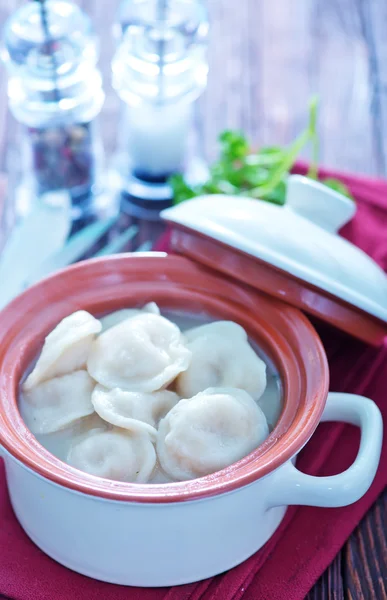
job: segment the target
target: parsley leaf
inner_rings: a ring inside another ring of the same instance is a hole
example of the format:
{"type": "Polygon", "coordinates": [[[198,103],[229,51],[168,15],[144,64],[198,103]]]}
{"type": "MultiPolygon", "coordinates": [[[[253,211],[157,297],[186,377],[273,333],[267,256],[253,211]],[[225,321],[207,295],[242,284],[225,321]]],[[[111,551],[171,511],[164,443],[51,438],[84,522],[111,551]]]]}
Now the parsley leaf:
{"type": "MultiPolygon", "coordinates": [[[[286,185],[287,177],[301,151],[306,145],[310,144],[312,149],[311,163],[307,176],[318,181],[319,142],[317,129],[318,107],[318,99],[315,95],[311,100],[309,106],[309,118],[307,126],[286,149],[276,146],[261,147],[257,152],[251,152],[251,146],[242,131],[226,130],[219,135],[220,152],[219,159],[212,164],[208,180],[200,185],[190,186],[181,174],[172,175],[169,181],[173,191],[174,203],[176,204],[203,194],[223,194],[247,196],[281,205],[286,202],[286,185]]],[[[325,185],[351,198],[350,192],[342,182],[329,178],[322,181],[325,185]]]]}

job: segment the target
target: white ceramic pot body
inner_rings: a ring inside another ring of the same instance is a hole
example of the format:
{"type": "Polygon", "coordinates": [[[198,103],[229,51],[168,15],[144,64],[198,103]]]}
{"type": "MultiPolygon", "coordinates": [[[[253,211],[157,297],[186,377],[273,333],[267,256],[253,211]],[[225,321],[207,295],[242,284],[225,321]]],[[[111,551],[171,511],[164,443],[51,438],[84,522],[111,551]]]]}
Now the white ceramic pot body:
{"type": "Polygon", "coordinates": [[[330,394],[322,417],[322,421],[339,421],[351,423],[361,428],[361,442],[357,458],[351,467],[343,473],[332,477],[313,477],[300,473],[291,459],[264,477],[229,492],[187,501],[160,503],[133,502],[108,499],[72,490],[47,479],[23,464],[9,453],[4,451],[7,479],[12,505],[20,523],[30,538],[46,553],[60,563],[82,574],[112,583],[135,586],[166,586],[183,584],[203,579],[225,571],[242,562],[263,546],[281,523],[288,505],[294,504],[333,507],[342,506],[355,502],[365,493],[371,484],[379,462],[382,440],[382,418],[374,402],[363,397],[343,394],[330,394]]]}

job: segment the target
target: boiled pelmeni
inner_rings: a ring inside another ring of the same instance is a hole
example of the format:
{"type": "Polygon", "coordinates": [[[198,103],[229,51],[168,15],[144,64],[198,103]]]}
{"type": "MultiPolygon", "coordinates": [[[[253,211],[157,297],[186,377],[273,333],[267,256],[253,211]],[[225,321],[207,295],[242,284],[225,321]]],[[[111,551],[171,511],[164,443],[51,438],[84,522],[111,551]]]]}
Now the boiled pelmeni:
{"type": "Polygon", "coordinates": [[[153,392],[167,386],[175,377],[189,366],[192,353],[185,347],[179,328],[168,320],[159,315],[145,313],[137,315],[106,331],[93,342],[87,363],[87,367],[90,374],[98,383],[108,388],[119,388],[137,392],[153,392]]]}
{"type": "Polygon", "coordinates": [[[170,391],[166,390],[150,393],[126,391],[119,388],[109,389],[97,384],[92,395],[92,402],[95,409],[102,419],[116,426],[133,431],[147,431],[155,442],[157,432],[156,428],[160,419],[165,416],[172,407],[178,402],[179,398],[176,394],[170,391]]]}
{"type": "Polygon", "coordinates": [[[160,315],[160,310],[156,303],[150,302],[142,308],[126,309],[122,309],[111,313],[99,319],[102,325],[102,332],[103,332],[119,324],[128,318],[135,316],[143,312],[148,313],[160,315]]]}
{"type": "Polygon", "coordinates": [[[100,477],[119,481],[144,483],[148,481],[155,467],[156,461],[156,453],[149,436],[145,434],[136,434],[117,428],[106,431],[92,432],[72,445],[67,457],[68,464],[84,472],[100,477]]]}
{"type": "Polygon", "coordinates": [[[207,475],[228,466],[247,455],[263,442],[269,433],[265,415],[254,400],[243,390],[231,388],[212,388],[204,391],[189,399],[183,399],[161,420],[158,433],[157,451],[161,467],[172,478],[178,480],[188,480],[207,475]]]}
{"type": "Polygon", "coordinates": [[[91,399],[92,393],[95,383],[84,369],[72,373],[53,378],[43,382],[24,392],[24,420],[33,434],[46,434],[58,431],[67,427],[83,417],[94,413],[94,408],[91,399]]]}
{"type": "Polygon", "coordinates": [[[176,386],[177,393],[184,398],[191,397],[209,387],[233,387],[245,390],[249,394],[256,400],[260,398],[266,388],[266,365],[257,355],[249,344],[246,332],[243,328],[235,323],[226,321],[220,321],[201,326],[184,332],[187,348],[192,352],[192,356],[189,367],[177,377],[176,386]]]}
{"type": "Polygon", "coordinates": [[[101,323],[86,311],[81,310],[76,312],[65,318],[48,334],[45,340],[43,348],[34,369],[23,384],[23,389],[28,391],[42,382],[52,378],[66,374],[85,367],[89,351],[92,343],[97,334],[101,331],[101,323]]]}
{"type": "Polygon", "coordinates": [[[244,341],[247,339],[247,335],[243,327],[232,321],[213,321],[215,322],[208,323],[186,330],[184,334],[187,340],[191,342],[204,336],[209,337],[215,335],[244,341]]]}

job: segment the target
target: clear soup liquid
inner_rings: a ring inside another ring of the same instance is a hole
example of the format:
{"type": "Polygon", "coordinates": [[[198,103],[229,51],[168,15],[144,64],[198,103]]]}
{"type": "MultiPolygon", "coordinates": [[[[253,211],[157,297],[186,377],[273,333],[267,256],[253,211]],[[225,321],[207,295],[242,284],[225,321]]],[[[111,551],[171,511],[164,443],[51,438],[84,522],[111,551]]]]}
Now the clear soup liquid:
{"type": "MultiPolygon", "coordinates": [[[[43,435],[36,435],[36,439],[51,453],[65,463],[71,445],[75,440],[91,430],[106,430],[110,428],[109,424],[104,421],[96,413],[78,421],[72,426],[54,433],[43,435]]],[[[250,344],[267,366],[267,386],[264,393],[258,403],[266,417],[271,432],[279,418],[282,408],[282,389],[279,374],[270,360],[251,339],[250,344]]],[[[165,311],[161,314],[177,325],[182,332],[216,320],[205,315],[190,315],[183,313],[165,311]]],[[[171,481],[157,464],[153,475],[149,483],[166,483],[171,481]]],[[[25,420],[25,402],[21,390],[19,396],[19,407],[21,415],[25,420]]],[[[32,370],[34,363],[25,375],[24,380],[32,370]]]]}

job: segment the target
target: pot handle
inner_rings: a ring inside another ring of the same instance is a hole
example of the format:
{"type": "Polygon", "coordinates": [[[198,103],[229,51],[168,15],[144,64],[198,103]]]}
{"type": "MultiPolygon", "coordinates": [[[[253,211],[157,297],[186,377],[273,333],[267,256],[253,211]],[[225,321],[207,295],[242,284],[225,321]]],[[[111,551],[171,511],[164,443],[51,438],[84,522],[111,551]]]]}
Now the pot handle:
{"type": "Polygon", "coordinates": [[[354,503],[364,495],[371,485],[377,470],[381,453],[383,430],[383,423],[381,414],[377,406],[372,400],[357,395],[338,393],[329,393],[327,403],[321,421],[338,421],[357,425],[361,430],[361,438],[359,450],[356,458],[352,465],[345,471],[337,475],[321,477],[307,475],[298,470],[290,461],[280,468],[275,475],[272,497],[269,502],[270,507],[284,505],[303,505],[323,507],[341,507],[354,503]]]}

